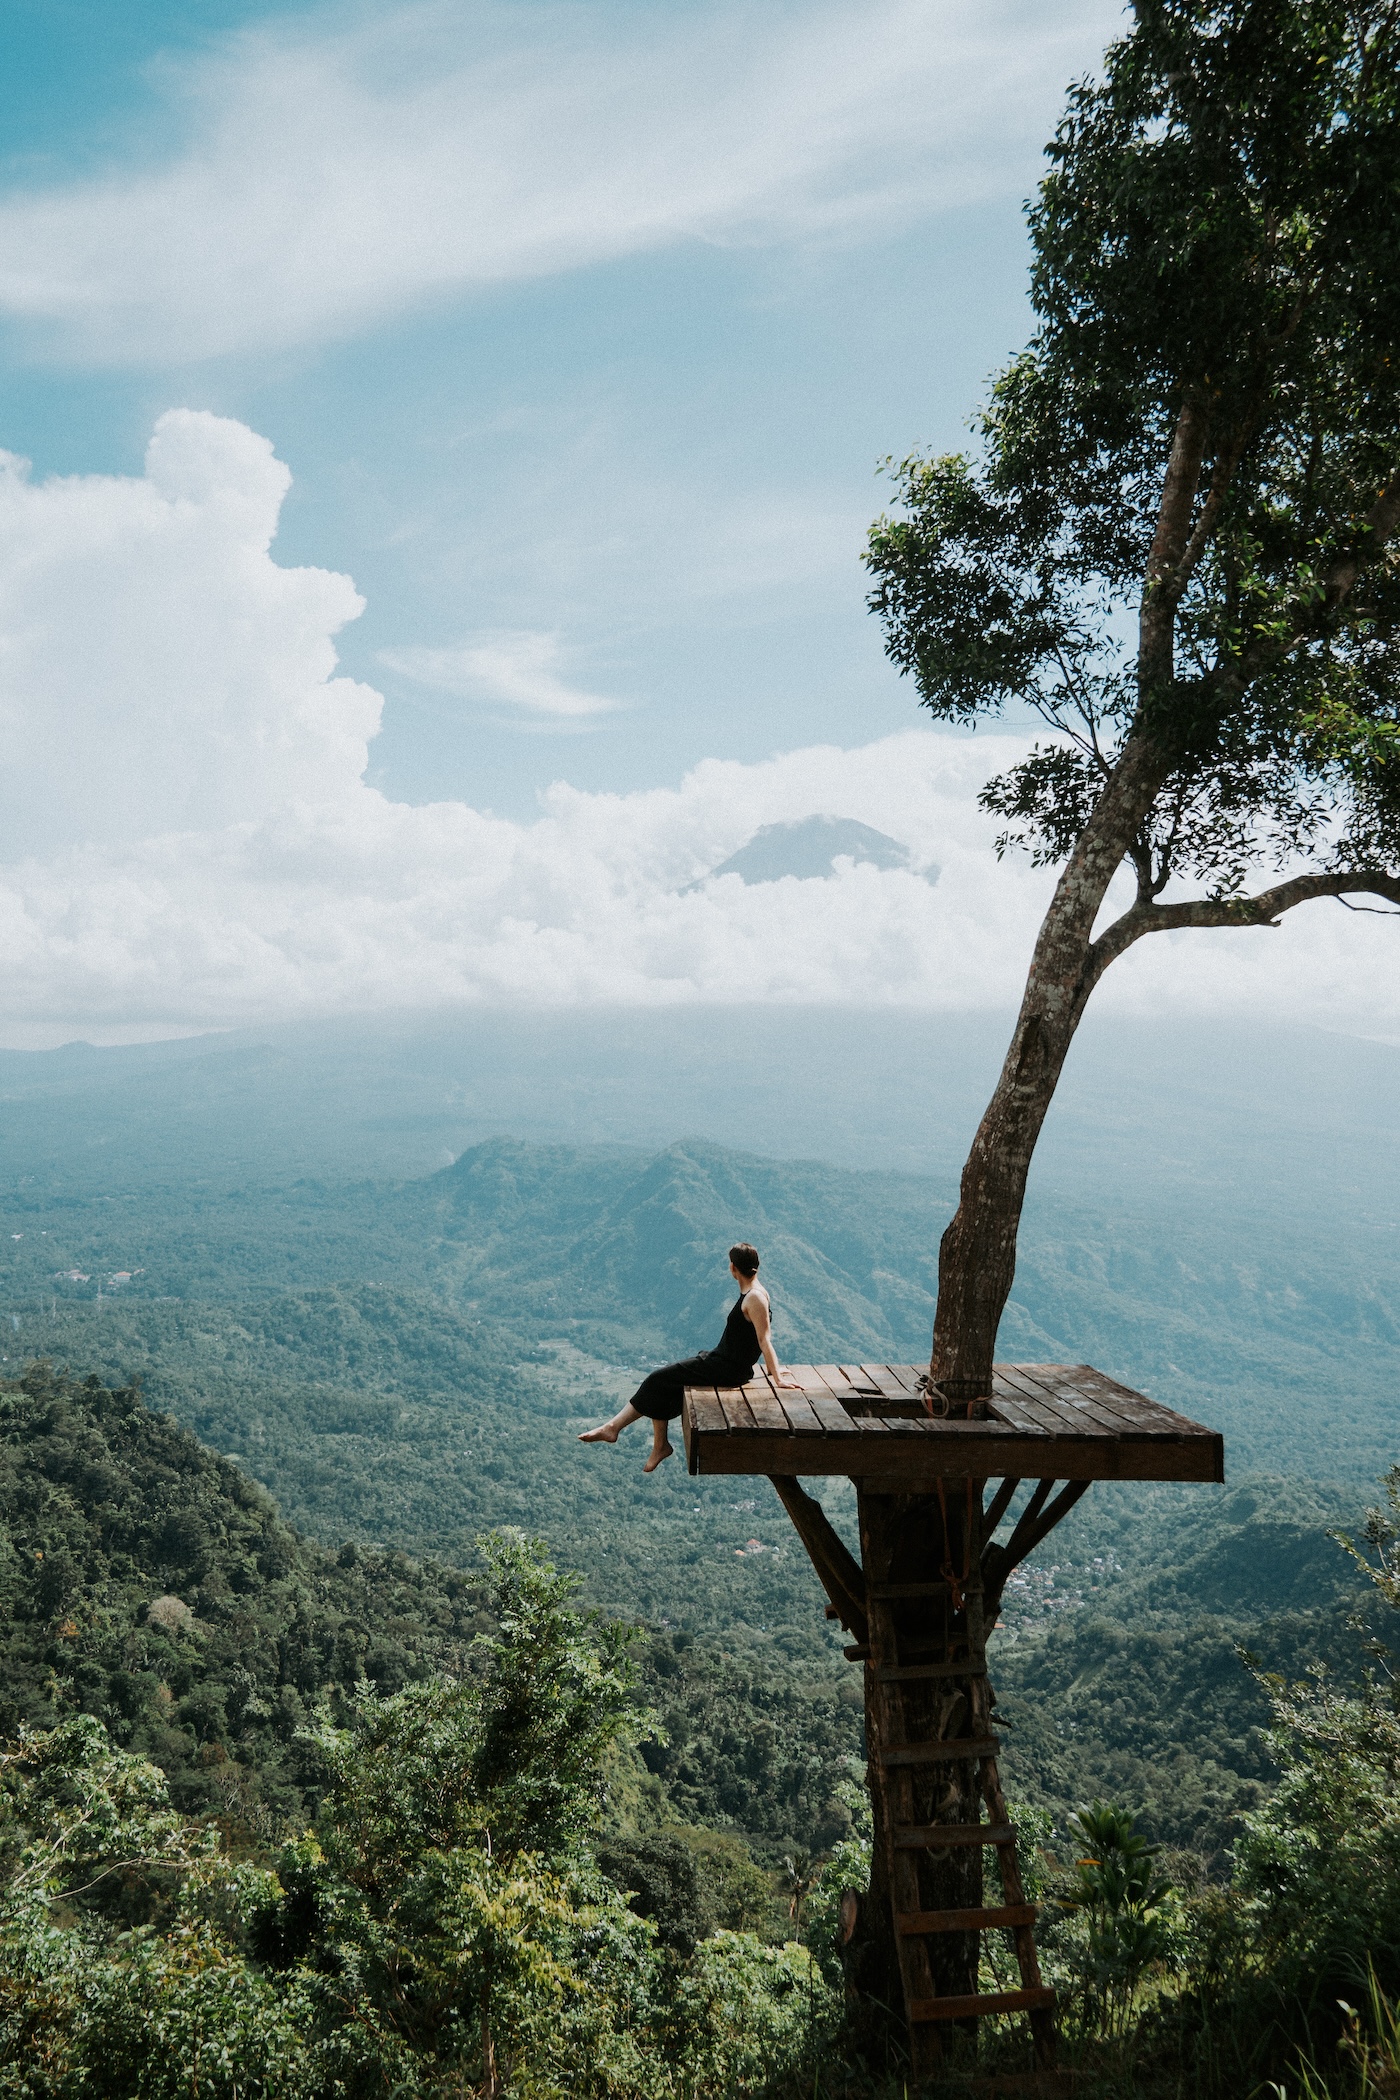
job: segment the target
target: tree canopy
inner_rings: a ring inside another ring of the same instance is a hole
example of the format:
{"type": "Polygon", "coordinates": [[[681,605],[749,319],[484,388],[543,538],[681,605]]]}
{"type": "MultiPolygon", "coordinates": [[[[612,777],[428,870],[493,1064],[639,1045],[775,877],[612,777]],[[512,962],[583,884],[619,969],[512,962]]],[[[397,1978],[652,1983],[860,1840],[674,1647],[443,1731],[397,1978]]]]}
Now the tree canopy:
{"type": "Polygon", "coordinates": [[[1142,0],[1133,32],[1109,51],[1102,78],[1078,84],[1049,151],[1051,167],[1030,213],[1036,336],[997,379],[979,423],[980,456],[909,457],[895,471],[905,515],[877,522],[868,553],[890,652],[936,717],[968,721],[1023,701],[1059,733],[985,791],[984,801],[1042,861],[1067,860],[1134,741],[1151,746],[1150,781],[1127,842],[1142,911],[1178,877],[1196,877],[1223,907],[1262,858],[1327,875],[1307,891],[1392,885],[1400,864],[1400,569],[1392,543],[1400,512],[1400,24],[1389,3],[1142,0]]]}
{"type": "Polygon", "coordinates": [[[1036,945],[1016,1036],[963,1176],[962,1204],[943,1241],[932,1370],[945,1397],[971,1401],[988,1391],[996,1328],[1010,1288],[1025,1172],[1076,1026],[1104,969],[1145,934],[1181,927],[1258,927],[1308,899],[1370,893],[1400,905],[1400,571],[1394,546],[1400,508],[1400,12],[1392,0],[1138,0],[1132,32],[1109,49],[1101,76],[1074,87],[1030,215],[1036,335],[994,382],[974,454],[909,457],[893,470],[902,510],[875,523],[867,555],[889,652],[936,718],[972,723],[1018,703],[1056,732],[982,792],[1012,843],[1064,868],[1036,945]],[[1099,912],[1125,864],[1136,880],[1133,901],[1100,929],[1099,912]],[[1251,893],[1262,866],[1278,879],[1251,893]]]}

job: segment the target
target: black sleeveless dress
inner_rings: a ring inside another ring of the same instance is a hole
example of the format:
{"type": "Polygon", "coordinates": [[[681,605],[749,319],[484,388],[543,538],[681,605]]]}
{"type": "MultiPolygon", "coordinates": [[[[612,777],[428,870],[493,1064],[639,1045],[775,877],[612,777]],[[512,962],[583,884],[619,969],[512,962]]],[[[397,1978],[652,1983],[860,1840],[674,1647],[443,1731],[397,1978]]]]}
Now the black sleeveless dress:
{"type": "Polygon", "coordinates": [[[631,1405],[650,1419],[670,1421],[681,1414],[685,1386],[737,1386],[747,1383],[762,1353],[755,1327],[742,1311],[747,1292],[742,1292],[730,1312],[720,1341],[716,1348],[649,1373],[632,1397],[631,1405]]]}

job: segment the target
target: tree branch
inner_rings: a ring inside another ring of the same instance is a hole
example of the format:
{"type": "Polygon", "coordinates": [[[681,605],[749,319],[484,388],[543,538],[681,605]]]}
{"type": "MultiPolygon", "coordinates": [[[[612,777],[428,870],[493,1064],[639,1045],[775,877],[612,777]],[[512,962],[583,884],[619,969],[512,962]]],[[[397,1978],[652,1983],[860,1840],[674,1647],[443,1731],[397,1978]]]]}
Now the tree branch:
{"type": "Polygon", "coordinates": [[[1170,576],[1163,578],[1161,587],[1169,599],[1173,612],[1179,603],[1213,531],[1226,495],[1257,418],[1257,404],[1229,445],[1216,459],[1209,490],[1199,518],[1170,576]]]}
{"type": "Polygon", "coordinates": [[[1110,963],[1146,934],[1189,928],[1248,928],[1277,925],[1282,914],[1303,903],[1328,896],[1344,899],[1350,893],[1376,894],[1400,906],[1400,876],[1379,871],[1347,870],[1297,876],[1253,897],[1191,900],[1165,905],[1136,903],[1094,942],[1088,952],[1081,996],[1086,999],[1110,963]]]}
{"type": "Polygon", "coordinates": [[[1328,577],[1326,589],[1326,608],[1333,611],[1349,596],[1354,585],[1364,553],[1375,547],[1386,546],[1400,525],[1400,470],[1379,491],[1356,542],[1334,565],[1328,577]]]}
{"type": "Polygon", "coordinates": [[[1209,427],[1208,416],[1198,397],[1192,395],[1185,401],[1179,413],[1162,490],[1154,536],[1147,557],[1140,613],[1139,672],[1153,679],[1170,673],[1176,600],[1170,588],[1171,579],[1187,547],[1209,427]]]}

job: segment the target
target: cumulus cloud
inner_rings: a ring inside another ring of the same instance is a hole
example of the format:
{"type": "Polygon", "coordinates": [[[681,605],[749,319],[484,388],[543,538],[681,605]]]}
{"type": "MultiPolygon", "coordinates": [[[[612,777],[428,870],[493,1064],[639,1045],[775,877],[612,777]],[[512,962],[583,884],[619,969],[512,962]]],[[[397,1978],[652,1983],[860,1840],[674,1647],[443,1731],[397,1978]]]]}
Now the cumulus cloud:
{"type": "Polygon", "coordinates": [[[725,0],[649,9],[592,4],[464,8],[438,1],[249,31],[168,78],[181,137],[164,159],[62,187],[13,193],[0,209],[0,311],[42,326],[46,343],[98,362],[199,357],[322,338],[447,293],[553,273],[681,242],[829,237],[951,203],[1026,189],[1067,77],[1093,65],[1122,14],[1113,0],[1072,0],[1049,11],[1026,0],[994,0],[974,11],[954,0],[798,0],[756,11],[725,0]]]}
{"type": "Polygon", "coordinates": [[[371,689],[335,676],[334,634],[364,608],[349,578],[322,570],[279,568],[268,553],[290,477],[268,443],[239,423],[196,412],[164,415],[148,448],[144,478],[68,477],[32,486],[25,461],[0,453],[0,835],[6,857],[250,819],[294,796],[322,803],[353,791],[364,769],[367,741],[378,729],[381,700],[371,689]]]}
{"type": "MultiPolygon", "coordinates": [[[[236,422],[181,411],[160,420],[142,478],[86,477],[34,485],[12,461],[0,492],[0,701],[3,705],[5,864],[0,866],[0,953],[10,1042],[167,1032],[292,1015],[483,1003],[827,1002],[906,1011],[1004,1006],[1017,995],[1051,878],[1019,861],[998,862],[976,789],[1025,747],[1019,736],[960,738],[918,728],[856,750],[810,747],[754,763],[708,758],[676,786],[618,795],[551,787],[535,820],[511,823],[458,802],[402,805],[363,785],[380,697],[336,673],[333,635],[361,606],[348,578],[274,562],[270,543],[288,476],[264,441],[236,422]],[[754,885],[715,870],[766,825],[836,815],[870,826],[906,848],[908,866],[885,868],[843,857],[830,877],[754,885]]],[[[1099,997],[1148,1010],[1268,1011],[1395,1035],[1400,1024],[1393,926],[1320,906],[1271,933],[1157,936],[1116,966],[1099,997]]]]}
{"type": "Polygon", "coordinates": [[[529,630],[498,630],[481,634],[470,643],[453,649],[418,646],[380,651],[378,660],[387,668],[416,683],[472,701],[499,706],[553,722],[578,721],[612,711],[619,703],[569,684],[563,676],[567,655],[557,635],[529,630]]]}

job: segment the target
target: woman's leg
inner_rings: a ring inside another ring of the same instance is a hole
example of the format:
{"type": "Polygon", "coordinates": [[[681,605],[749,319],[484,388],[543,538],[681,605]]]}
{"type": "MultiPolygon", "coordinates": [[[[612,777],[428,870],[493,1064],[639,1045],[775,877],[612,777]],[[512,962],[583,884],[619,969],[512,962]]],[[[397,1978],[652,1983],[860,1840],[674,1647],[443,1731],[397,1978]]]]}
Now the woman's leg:
{"type": "Polygon", "coordinates": [[[621,1430],[642,1417],[639,1411],[630,1401],[612,1419],[596,1428],[580,1434],[578,1441],[615,1443],[621,1430]]]}
{"type": "Polygon", "coordinates": [[[665,1459],[673,1454],[673,1448],[668,1437],[666,1420],[661,1418],[653,1418],[653,1441],[652,1450],[644,1465],[644,1473],[649,1474],[665,1459]]]}
{"type": "Polygon", "coordinates": [[[671,1438],[665,1434],[665,1421],[661,1415],[655,1415],[651,1429],[651,1455],[642,1468],[642,1472],[655,1472],[664,1457],[670,1457],[674,1448],[671,1438]]]}
{"type": "Polygon", "coordinates": [[[662,1367],[648,1374],[627,1404],[608,1422],[580,1435],[579,1441],[615,1443],[619,1431],[645,1415],[653,1421],[654,1429],[652,1453],[644,1469],[649,1472],[667,1456],[671,1455],[672,1448],[665,1434],[666,1423],[681,1413],[685,1386],[691,1383],[703,1383],[708,1358],[701,1356],[662,1367]]]}

